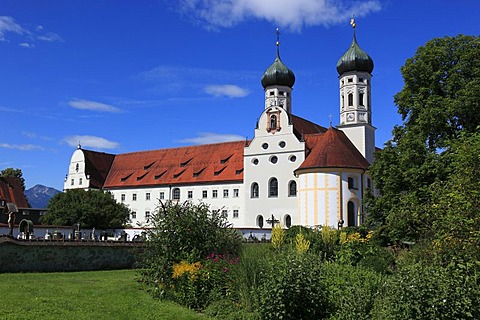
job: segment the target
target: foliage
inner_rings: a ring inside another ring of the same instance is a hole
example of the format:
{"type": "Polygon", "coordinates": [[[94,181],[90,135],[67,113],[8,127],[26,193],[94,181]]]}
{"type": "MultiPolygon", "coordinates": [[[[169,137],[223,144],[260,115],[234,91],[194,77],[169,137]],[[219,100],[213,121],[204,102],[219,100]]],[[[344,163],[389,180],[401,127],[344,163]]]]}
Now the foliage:
{"type": "Polygon", "coordinates": [[[387,279],[374,306],[373,319],[480,319],[480,307],[478,303],[480,296],[480,287],[479,274],[474,272],[471,276],[465,277],[463,270],[450,270],[437,266],[427,266],[420,264],[413,264],[403,268],[397,273],[387,279]]]}
{"type": "Polygon", "coordinates": [[[258,311],[262,319],[322,319],[327,313],[327,302],[325,290],[319,281],[321,274],[321,269],[317,256],[310,254],[304,254],[288,253],[278,254],[277,258],[269,264],[265,271],[264,279],[258,291],[259,299],[258,311]]]}
{"type": "Polygon", "coordinates": [[[439,216],[439,212],[431,209],[437,203],[433,201],[438,194],[447,192],[446,184],[452,177],[449,173],[451,169],[447,154],[452,146],[452,142],[463,134],[477,133],[480,122],[480,116],[478,112],[480,97],[480,37],[459,35],[455,37],[448,37],[433,39],[418,49],[414,57],[408,59],[401,70],[404,80],[404,87],[394,98],[398,111],[402,117],[403,124],[394,128],[392,140],[386,143],[385,148],[379,153],[371,169],[371,173],[380,195],[376,197],[367,197],[366,207],[369,212],[369,224],[377,227],[377,231],[393,240],[417,240],[435,237],[435,222],[439,216]]]}
{"type": "Polygon", "coordinates": [[[172,299],[193,308],[202,309],[210,302],[212,295],[222,291],[228,281],[226,265],[237,259],[229,258],[238,256],[241,246],[241,240],[237,232],[231,228],[224,216],[219,211],[210,211],[208,205],[202,203],[196,204],[188,201],[183,203],[172,202],[160,203],[155,214],[150,221],[152,228],[148,230],[145,254],[143,260],[142,280],[154,286],[154,294],[159,297],[172,299]]]}
{"type": "Polygon", "coordinates": [[[0,177],[18,177],[21,183],[22,189],[24,192],[26,188],[25,184],[25,180],[23,176],[22,170],[18,168],[16,169],[11,168],[7,168],[5,169],[0,171],[0,177]]]}
{"type": "Polygon", "coordinates": [[[277,224],[272,228],[271,237],[271,242],[272,246],[275,250],[279,250],[283,245],[285,242],[286,233],[284,228],[280,225],[282,224],[277,224]]]}
{"type": "Polygon", "coordinates": [[[302,254],[308,251],[310,247],[310,241],[306,239],[305,238],[303,234],[304,233],[300,233],[296,235],[295,246],[297,253],[302,254]]]}
{"type": "Polygon", "coordinates": [[[323,273],[321,281],[328,294],[328,304],[331,312],[328,318],[333,320],[348,319],[354,320],[371,319],[371,311],[375,301],[378,297],[378,291],[385,278],[376,272],[361,267],[357,267],[331,262],[325,262],[322,268],[323,273]]]}
{"type": "Polygon", "coordinates": [[[42,223],[45,224],[71,226],[79,223],[81,228],[95,228],[99,229],[118,228],[124,226],[129,222],[130,214],[130,210],[124,204],[118,203],[116,201],[111,193],[94,190],[72,189],[63,193],[59,193],[52,198],[47,207],[47,213],[42,219],[42,223]]]}
{"type": "Polygon", "coordinates": [[[201,315],[171,302],[154,300],[147,292],[145,286],[135,281],[136,270],[118,270],[114,271],[99,271],[56,273],[8,273],[0,274],[0,292],[8,293],[9,301],[3,304],[0,319],[18,320],[51,319],[75,319],[79,320],[102,319],[122,319],[126,320],[145,319],[181,320],[208,319],[205,315],[201,315]]]}

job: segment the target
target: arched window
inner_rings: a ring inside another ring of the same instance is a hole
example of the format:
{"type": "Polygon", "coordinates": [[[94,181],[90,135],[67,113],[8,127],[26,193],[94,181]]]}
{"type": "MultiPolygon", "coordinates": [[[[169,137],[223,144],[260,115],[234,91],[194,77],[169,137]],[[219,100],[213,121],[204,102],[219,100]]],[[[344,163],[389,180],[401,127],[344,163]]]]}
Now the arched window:
{"type": "Polygon", "coordinates": [[[347,207],[348,213],[347,218],[348,216],[347,226],[350,227],[356,226],[356,219],[355,208],[355,204],[351,201],[349,201],[347,207]]]}
{"type": "Polygon", "coordinates": [[[284,223],[287,228],[290,228],[291,226],[291,216],[288,214],[287,214],[284,219],[284,223]]]}
{"type": "Polygon", "coordinates": [[[278,180],[275,178],[271,178],[269,184],[269,197],[277,197],[278,195],[278,180]]]}
{"type": "Polygon", "coordinates": [[[263,228],[264,220],[263,222],[263,217],[262,215],[258,215],[256,221],[257,219],[256,224],[259,228],[263,228]]]}
{"type": "Polygon", "coordinates": [[[172,199],[175,200],[180,200],[180,189],[178,188],[174,188],[172,192],[172,196],[173,194],[172,199]]]}
{"type": "Polygon", "coordinates": [[[364,106],[364,93],[359,93],[359,104],[360,106],[364,106]]]}
{"type": "Polygon", "coordinates": [[[353,95],[354,94],[350,93],[348,95],[348,106],[353,106],[353,95]]]}
{"type": "Polygon", "coordinates": [[[251,198],[258,198],[259,196],[259,187],[258,183],[254,182],[253,182],[251,186],[251,198]]]}
{"type": "Polygon", "coordinates": [[[288,190],[289,190],[288,196],[292,197],[297,196],[297,185],[296,181],[293,181],[293,180],[289,182],[289,186],[288,190]]]}
{"type": "Polygon", "coordinates": [[[276,129],[277,127],[277,116],[275,115],[271,115],[270,118],[270,129],[276,129]]]}

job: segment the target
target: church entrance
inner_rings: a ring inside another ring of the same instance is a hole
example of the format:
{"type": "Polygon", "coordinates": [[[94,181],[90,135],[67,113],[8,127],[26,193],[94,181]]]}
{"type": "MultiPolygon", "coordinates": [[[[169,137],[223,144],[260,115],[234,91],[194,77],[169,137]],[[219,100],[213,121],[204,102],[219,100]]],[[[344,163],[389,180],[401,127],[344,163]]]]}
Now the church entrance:
{"type": "Polygon", "coordinates": [[[349,201],[347,205],[347,211],[348,209],[347,216],[347,226],[349,227],[356,226],[356,219],[355,208],[355,204],[351,201],[349,201]]]}

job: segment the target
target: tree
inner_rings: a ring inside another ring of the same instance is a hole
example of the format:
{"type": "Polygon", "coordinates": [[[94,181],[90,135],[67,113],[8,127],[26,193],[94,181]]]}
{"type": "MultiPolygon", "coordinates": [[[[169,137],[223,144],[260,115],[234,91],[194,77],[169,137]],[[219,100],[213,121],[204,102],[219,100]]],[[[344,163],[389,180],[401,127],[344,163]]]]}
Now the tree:
{"type": "Polygon", "coordinates": [[[370,215],[369,223],[378,227],[383,234],[394,240],[416,240],[433,237],[435,233],[435,222],[438,218],[438,213],[431,209],[434,204],[435,192],[445,192],[445,184],[452,176],[448,173],[450,169],[447,155],[454,141],[462,135],[477,132],[480,122],[480,37],[460,35],[455,37],[448,37],[433,39],[418,49],[414,57],[408,59],[401,69],[404,81],[404,88],[393,98],[403,121],[402,125],[395,127],[392,133],[393,138],[386,143],[385,147],[377,156],[370,172],[381,195],[377,197],[369,196],[366,205],[370,215]],[[443,186],[439,190],[432,186],[443,186]]]}
{"type": "Polygon", "coordinates": [[[21,182],[21,186],[22,184],[23,191],[25,191],[25,179],[23,178],[23,174],[21,169],[6,168],[0,172],[0,177],[18,177],[21,182]]]}
{"type": "Polygon", "coordinates": [[[126,225],[129,221],[130,211],[124,204],[117,203],[111,193],[94,190],[73,189],[63,193],[59,193],[51,199],[47,207],[47,212],[42,221],[43,224],[64,225],[70,226],[79,223],[81,227],[88,228],[108,229],[109,228],[119,228],[126,225]]]}

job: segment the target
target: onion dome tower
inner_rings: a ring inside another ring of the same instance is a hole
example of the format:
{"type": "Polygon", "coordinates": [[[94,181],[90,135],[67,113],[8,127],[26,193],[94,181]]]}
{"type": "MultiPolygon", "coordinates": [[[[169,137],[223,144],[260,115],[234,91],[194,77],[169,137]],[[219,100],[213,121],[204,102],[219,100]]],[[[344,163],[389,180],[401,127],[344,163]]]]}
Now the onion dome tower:
{"type": "Polygon", "coordinates": [[[283,108],[289,113],[291,113],[291,94],[292,88],[295,82],[295,76],[292,70],[291,70],[284,64],[280,58],[279,49],[280,42],[279,41],[279,31],[277,27],[276,32],[277,36],[276,47],[276,57],[273,63],[264,73],[261,79],[261,82],[265,92],[265,109],[273,106],[277,106],[283,108]]]}
{"type": "Polygon", "coordinates": [[[371,79],[374,66],[372,58],[364,51],[359,46],[356,39],[356,25],[353,18],[350,23],[353,28],[353,39],[350,47],[339,59],[336,66],[340,82],[340,122],[339,129],[345,132],[350,139],[369,162],[372,163],[374,150],[374,133],[375,129],[372,125],[371,118],[371,79]]]}

